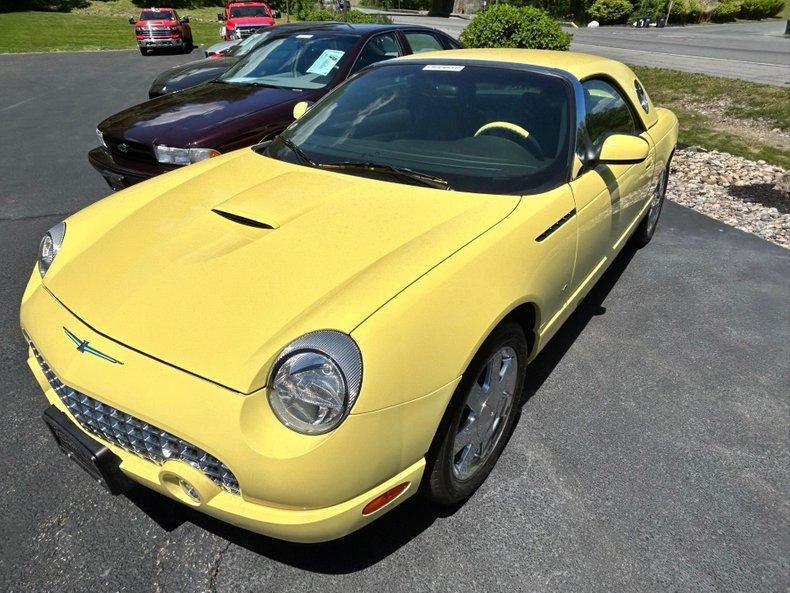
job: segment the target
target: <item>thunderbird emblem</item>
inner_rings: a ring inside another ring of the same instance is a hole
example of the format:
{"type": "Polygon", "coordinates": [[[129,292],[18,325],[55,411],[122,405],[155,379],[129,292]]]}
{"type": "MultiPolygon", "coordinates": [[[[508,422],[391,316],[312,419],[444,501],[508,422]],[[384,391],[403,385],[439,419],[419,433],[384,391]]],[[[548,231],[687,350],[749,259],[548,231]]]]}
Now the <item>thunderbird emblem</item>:
{"type": "Polygon", "coordinates": [[[122,143],[117,146],[118,150],[123,153],[127,153],[129,151],[129,147],[127,144],[123,143],[122,143]]]}
{"type": "Polygon", "coordinates": [[[88,340],[82,340],[66,328],[62,327],[67,337],[77,346],[77,350],[82,353],[88,353],[115,364],[123,364],[122,362],[90,346],[88,340]]]}

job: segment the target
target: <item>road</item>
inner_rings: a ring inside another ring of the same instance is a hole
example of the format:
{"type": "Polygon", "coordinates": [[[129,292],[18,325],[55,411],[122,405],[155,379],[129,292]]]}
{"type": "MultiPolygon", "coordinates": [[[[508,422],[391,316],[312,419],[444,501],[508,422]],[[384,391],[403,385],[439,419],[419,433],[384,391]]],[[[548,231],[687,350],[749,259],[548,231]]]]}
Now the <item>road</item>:
{"type": "MultiPolygon", "coordinates": [[[[632,64],[667,68],[783,86],[790,84],[790,38],[784,36],[785,21],[680,27],[637,29],[625,27],[606,27],[594,29],[566,29],[573,34],[572,50],[605,56],[632,64]]],[[[393,15],[395,22],[419,23],[439,28],[457,37],[469,22],[467,19],[393,15]]]]}
{"type": "Polygon", "coordinates": [[[0,162],[0,396],[4,404],[0,422],[0,592],[275,592],[536,591],[640,593],[646,591],[786,591],[789,583],[788,430],[790,252],[673,204],[667,204],[654,241],[645,250],[624,253],[529,370],[523,415],[496,469],[481,489],[462,507],[442,513],[415,498],[354,536],[331,544],[308,546],[287,544],[231,528],[141,489],[126,497],[109,497],[59,453],[39,417],[46,403],[25,364],[25,348],[18,326],[18,305],[42,233],[67,214],[106,195],[105,184],[86,162],[98,120],[144,98],[148,83],[159,70],[186,57],[142,57],[135,52],[0,56],[1,125],[0,162]]]}

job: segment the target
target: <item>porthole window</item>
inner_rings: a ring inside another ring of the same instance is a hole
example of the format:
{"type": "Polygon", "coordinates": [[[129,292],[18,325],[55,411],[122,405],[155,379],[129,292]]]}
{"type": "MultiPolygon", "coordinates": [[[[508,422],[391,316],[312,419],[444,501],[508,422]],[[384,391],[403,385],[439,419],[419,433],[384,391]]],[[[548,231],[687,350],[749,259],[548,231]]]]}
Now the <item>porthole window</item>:
{"type": "Polygon", "coordinates": [[[649,113],[649,102],[647,94],[638,80],[634,80],[634,85],[637,97],[645,113],[649,113]]]}

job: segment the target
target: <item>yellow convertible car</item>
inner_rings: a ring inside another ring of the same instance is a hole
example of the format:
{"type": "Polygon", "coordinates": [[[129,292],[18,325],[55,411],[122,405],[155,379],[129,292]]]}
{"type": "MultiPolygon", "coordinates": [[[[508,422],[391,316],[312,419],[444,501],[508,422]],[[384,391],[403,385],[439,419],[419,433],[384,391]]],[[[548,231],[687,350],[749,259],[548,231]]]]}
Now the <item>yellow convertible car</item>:
{"type": "Polygon", "coordinates": [[[28,363],[51,404],[43,416],[61,449],[114,494],[138,483],[227,522],[281,539],[309,542],[335,539],[359,528],[419,491],[437,503],[453,504],[468,498],[490,473],[517,419],[527,365],[550,339],[629,239],[642,246],[652,238],[661,209],[678,126],[673,113],[654,106],[632,71],[615,61],[577,53],[518,50],[458,50],[424,54],[374,64],[312,106],[296,105],[297,121],[275,140],[178,170],[101,200],[51,229],[41,242],[37,265],[23,296],[20,324],[29,345],[28,363]]]}

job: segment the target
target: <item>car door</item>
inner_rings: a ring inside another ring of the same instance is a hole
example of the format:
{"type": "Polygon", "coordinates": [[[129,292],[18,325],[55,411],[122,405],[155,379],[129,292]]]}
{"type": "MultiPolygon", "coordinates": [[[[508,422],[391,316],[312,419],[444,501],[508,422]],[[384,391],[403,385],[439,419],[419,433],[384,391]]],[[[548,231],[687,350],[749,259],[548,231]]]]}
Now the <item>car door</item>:
{"type": "Polygon", "coordinates": [[[653,153],[653,143],[636,116],[624,95],[613,83],[601,78],[592,78],[583,82],[586,112],[585,119],[586,139],[592,146],[594,152],[598,151],[606,138],[613,134],[627,134],[640,136],[650,144],[650,154],[644,162],[633,164],[595,164],[585,169],[570,184],[575,196],[579,227],[579,248],[573,282],[574,288],[591,281],[613,256],[612,251],[620,248],[647,202],[651,185],[653,153]]]}
{"type": "Polygon", "coordinates": [[[349,77],[367,66],[380,61],[397,57],[402,56],[404,52],[396,32],[388,32],[373,36],[368,40],[358,56],[348,75],[349,77]]]}
{"type": "Polygon", "coordinates": [[[586,124],[587,132],[595,149],[599,149],[605,139],[612,134],[626,134],[640,136],[650,145],[649,157],[640,163],[598,165],[596,171],[606,183],[610,195],[612,206],[611,243],[613,247],[619,248],[649,199],[649,193],[652,177],[654,146],[652,139],[643,128],[628,99],[614,83],[598,78],[593,78],[582,82],[585,93],[587,108],[586,124]]]}

